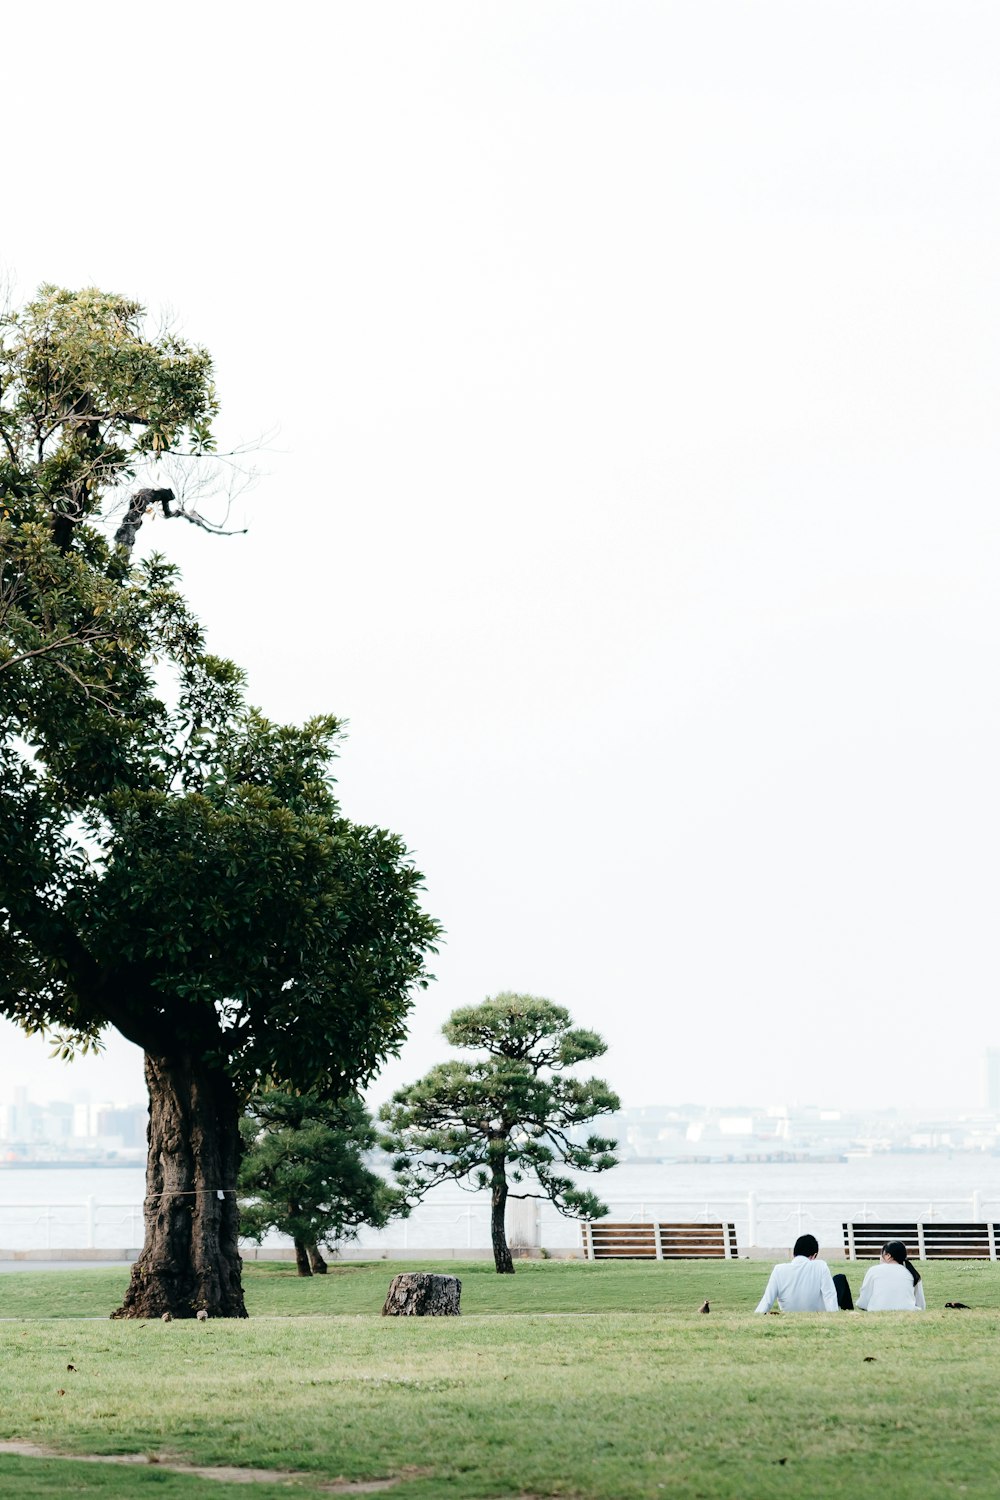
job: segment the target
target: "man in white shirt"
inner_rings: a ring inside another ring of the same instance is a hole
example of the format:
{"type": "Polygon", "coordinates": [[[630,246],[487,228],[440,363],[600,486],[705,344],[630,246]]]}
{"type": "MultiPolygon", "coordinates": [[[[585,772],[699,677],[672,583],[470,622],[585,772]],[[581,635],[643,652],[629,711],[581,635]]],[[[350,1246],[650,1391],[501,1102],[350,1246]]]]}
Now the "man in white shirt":
{"type": "Polygon", "coordinates": [[[828,1264],[818,1258],[819,1243],[812,1234],[803,1234],[795,1241],[792,1261],[775,1266],[768,1281],[764,1294],[755,1311],[759,1314],[769,1313],[776,1299],[781,1312],[838,1311],[838,1296],[828,1264]]]}

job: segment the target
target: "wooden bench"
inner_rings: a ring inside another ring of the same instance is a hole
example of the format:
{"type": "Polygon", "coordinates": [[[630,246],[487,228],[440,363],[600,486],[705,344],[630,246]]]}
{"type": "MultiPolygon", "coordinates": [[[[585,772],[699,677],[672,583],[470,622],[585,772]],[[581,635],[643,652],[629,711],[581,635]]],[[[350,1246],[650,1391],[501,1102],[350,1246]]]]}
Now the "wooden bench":
{"type": "Polygon", "coordinates": [[[584,1250],[588,1259],[622,1258],[658,1260],[680,1258],[737,1258],[735,1225],[731,1223],[596,1222],[582,1224],[584,1250]]]}
{"type": "Polygon", "coordinates": [[[902,1240],[913,1259],[969,1258],[996,1260],[1000,1233],[1000,1224],[989,1222],[847,1222],[843,1223],[845,1254],[849,1260],[878,1258],[883,1245],[890,1240],[902,1240]]]}

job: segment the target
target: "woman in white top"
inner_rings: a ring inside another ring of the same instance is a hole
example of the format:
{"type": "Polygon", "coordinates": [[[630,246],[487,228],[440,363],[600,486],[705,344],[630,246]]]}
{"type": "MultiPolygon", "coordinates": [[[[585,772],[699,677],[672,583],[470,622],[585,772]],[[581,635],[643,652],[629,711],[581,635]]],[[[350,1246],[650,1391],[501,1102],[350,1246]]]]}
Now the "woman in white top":
{"type": "Polygon", "coordinates": [[[926,1310],[924,1291],[920,1275],[907,1256],[905,1244],[897,1240],[883,1245],[879,1262],[870,1268],[864,1278],[858,1298],[858,1307],[867,1311],[890,1310],[926,1310]]]}

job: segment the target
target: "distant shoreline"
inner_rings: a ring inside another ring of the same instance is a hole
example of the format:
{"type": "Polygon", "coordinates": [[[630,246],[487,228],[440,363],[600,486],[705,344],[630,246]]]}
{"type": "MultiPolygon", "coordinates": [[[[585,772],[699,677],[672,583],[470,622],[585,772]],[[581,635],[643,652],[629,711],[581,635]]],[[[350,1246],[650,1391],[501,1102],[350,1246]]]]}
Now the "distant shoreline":
{"type": "Polygon", "coordinates": [[[0,1170],[20,1170],[113,1169],[142,1169],[145,1165],[145,1158],[138,1158],[133,1161],[77,1159],[60,1160],[48,1159],[0,1160],[0,1170]]]}

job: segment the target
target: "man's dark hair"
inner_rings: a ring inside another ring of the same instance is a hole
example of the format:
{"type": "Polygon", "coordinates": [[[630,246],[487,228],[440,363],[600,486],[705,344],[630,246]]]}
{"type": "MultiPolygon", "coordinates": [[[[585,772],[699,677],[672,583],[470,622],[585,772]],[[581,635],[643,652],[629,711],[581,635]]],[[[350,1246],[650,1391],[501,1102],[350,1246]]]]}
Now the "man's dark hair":
{"type": "Polygon", "coordinates": [[[809,1258],[819,1253],[819,1245],[817,1239],[811,1234],[803,1234],[798,1237],[793,1248],[793,1257],[803,1256],[809,1258]]]}

